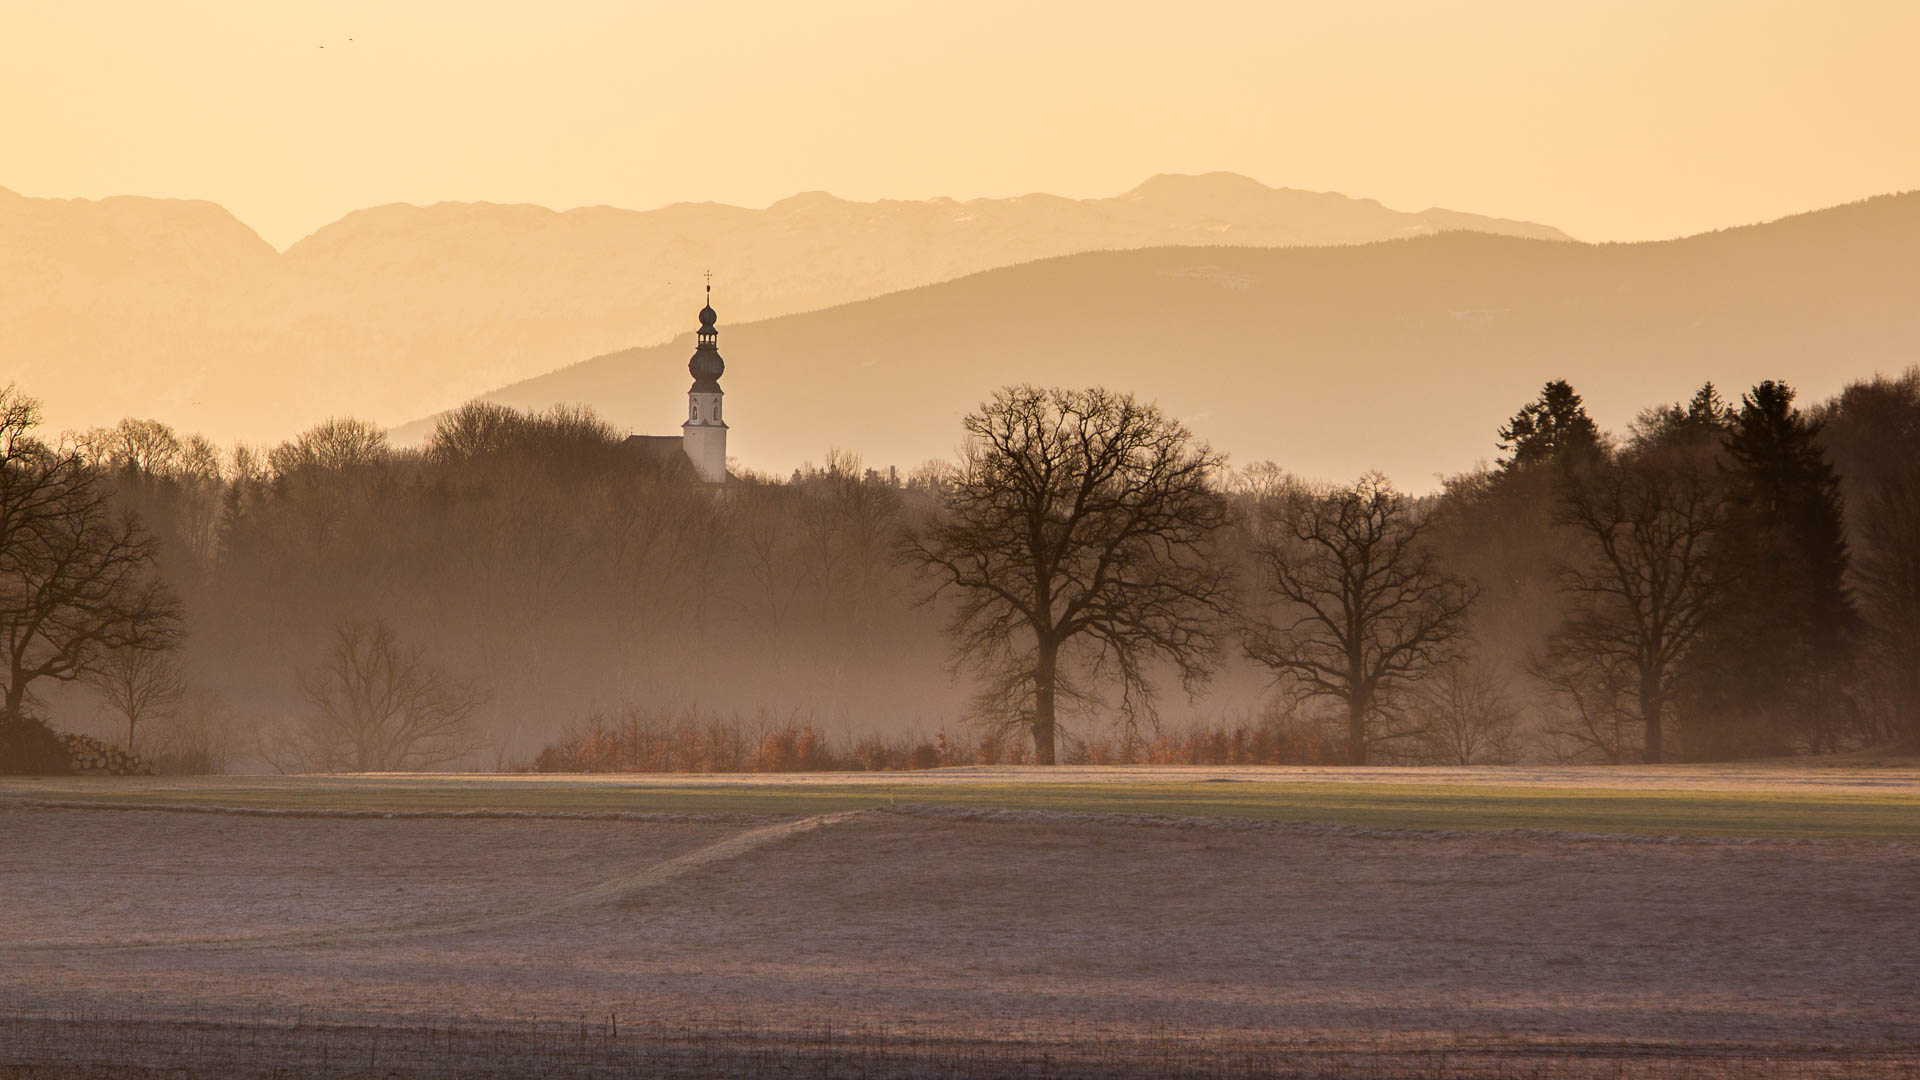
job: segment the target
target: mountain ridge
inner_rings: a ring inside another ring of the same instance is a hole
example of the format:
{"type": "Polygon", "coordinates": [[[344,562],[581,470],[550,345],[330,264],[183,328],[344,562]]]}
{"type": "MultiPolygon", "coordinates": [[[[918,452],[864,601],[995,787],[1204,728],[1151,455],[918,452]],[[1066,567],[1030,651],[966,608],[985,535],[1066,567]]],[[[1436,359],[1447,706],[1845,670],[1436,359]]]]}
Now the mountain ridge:
{"type": "Polygon", "coordinates": [[[1200,174],[1159,173],[1115,196],[1076,199],[1044,192],[959,199],[937,195],[922,199],[849,200],[823,190],[799,191],[758,209],[714,201],[678,201],[642,211],[603,203],[558,210],[538,203],[450,200],[426,204],[391,202],[352,210],[288,246],[281,254],[290,254],[320,235],[381,216],[410,215],[420,217],[484,210],[552,218],[585,217],[600,215],[641,216],[701,213],[735,217],[782,216],[803,210],[879,211],[929,207],[985,208],[1038,203],[1060,206],[1088,207],[1173,199],[1217,200],[1229,194],[1275,197],[1376,211],[1414,220],[1472,222],[1490,231],[1569,241],[1576,239],[1556,228],[1539,223],[1438,207],[1414,211],[1392,210],[1376,199],[1287,187],[1271,187],[1241,174],[1219,171],[1200,174]]]}
{"type": "Polygon", "coordinates": [[[712,268],[719,297],[737,319],[819,309],[985,269],[1068,252],[1202,242],[1252,245],[1345,243],[1469,227],[1559,238],[1559,231],[1529,223],[1400,213],[1368,200],[1274,188],[1233,174],[1158,175],[1117,196],[1081,201],[1039,194],[1003,199],[856,202],[805,192],[757,210],[711,203],[682,203],[647,211],[588,206],[561,211],[524,203],[389,204],[353,211],[279,252],[216,203],[121,196],[102,200],[0,199],[0,370],[43,399],[50,424],[77,428],[112,422],[125,414],[152,416],[220,439],[274,440],[332,415],[350,413],[390,423],[442,409],[495,386],[534,376],[585,356],[671,338],[712,268]]]}
{"type": "MultiPolygon", "coordinates": [[[[1920,199],[1909,191],[1675,240],[1590,246],[1465,231],[1333,248],[1165,247],[1077,253],[989,270],[822,310],[754,321],[734,320],[719,306],[733,451],[744,466],[780,472],[837,446],[862,452],[870,464],[906,467],[952,451],[962,414],[1005,382],[1101,383],[1158,401],[1240,462],[1269,458],[1309,475],[1339,479],[1376,466],[1413,488],[1493,456],[1493,429],[1549,378],[1570,377],[1605,425],[1620,431],[1640,408],[1683,398],[1709,378],[1732,395],[1763,378],[1785,378],[1812,402],[1852,379],[1920,362],[1920,199]]],[[[661,432],[677,422],[691,332],[659,345],[612,351],[482,395],[519,408],[585,402],[620,426],[661,432]]],[[[423,436],[431,419],[398,429],[400,439],[423,436]]]]}

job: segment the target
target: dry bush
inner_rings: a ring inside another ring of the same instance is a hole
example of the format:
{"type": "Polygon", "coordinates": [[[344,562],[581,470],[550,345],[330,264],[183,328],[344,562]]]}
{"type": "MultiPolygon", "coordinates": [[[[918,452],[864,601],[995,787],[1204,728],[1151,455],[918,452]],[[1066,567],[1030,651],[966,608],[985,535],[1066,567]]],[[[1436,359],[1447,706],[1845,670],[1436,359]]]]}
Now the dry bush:
{"type": "Polygon", "coordinates": [[[1105,733],[1093,733],[1070,740],[1069,763],[1092,765],[1264,765],[1337,764],[1345,762],[1344,734],[1337,724],[1312,712],[1276,707],[1257,715],[1243,714],[1144,732],[1122,726],[1105,733]]]}
{"type": "Polygon", "coordinates": [[[838,759],[829,749],[825,739],[810,724],[794,725],[788,724],[763,734],[754,752],[751,772],[790,772],[835,771],[841,767],[838,759]]]}
{"type": "MultiPolygon", "coordinates": [[[[979,763],[981,756],[973,745],[940,733],[931,741],[909,736],[890,739],[874,734],[840,744],[802,713],[779,718],[764,713],[752,719],[706,716],[696,709],[670,710],[629,707],[615,714],[597,713],[542,750],[531,765],[532,772],[567,773],[672,772],[682,773],[864,771],[897,771],[979,763]]],[[[990,740],[998,747],[1005,736],[990,740]]]]}
{"type": "Polygon", "coordinates": [[[225,701],[210,693],[198,691],[186,694],[180,706],[170,715],[153,723],[149,739],[149,750],[143,755],[157,774],[164,775],[214,775],[226,773],[239,753],[240,744],[237,720],[225,701]]]}
{"type": "Polygon", "coordinates": [[[703,717],[696,709],[673,711],[629,707],[616,714],[596,713],[541,751],[530,768],[538,772],[662,772],[705,773],[753,771],[753,764],[763,750],[763,740],[741,723],[703,717]]]}

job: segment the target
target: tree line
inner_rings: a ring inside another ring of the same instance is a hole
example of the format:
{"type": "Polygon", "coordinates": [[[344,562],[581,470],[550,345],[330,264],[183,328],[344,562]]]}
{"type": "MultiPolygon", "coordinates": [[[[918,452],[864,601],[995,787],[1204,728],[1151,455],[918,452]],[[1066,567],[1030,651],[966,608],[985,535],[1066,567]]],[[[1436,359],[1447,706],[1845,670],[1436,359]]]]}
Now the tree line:
{"type": "Polygon", "coordinates": [[[651,457],[583,409],[528,413],[477,402],[445,415],[423,448],[394,448],[372,424],[331,420],[275,447],[217,447],[147,420],[49,439],[32,400],[11,387],[0,396],[0,630],[6,663],[0,753],[9,768],[46,769],[51,721],[90,724],[181,770],[261,763],[298,771],[529,765],[546,761],[656,760],[633,716],[699,715],[704,760],[924,763],[1311,756],[1349,761],[1706,760],[1837,751],[1920,741],[1920,371],[1861,382],[1809,409],[1783,384],[1763,381],[1729,402],[1709,383],[1688,401],[1646,409],[1623,433],[1601,432],[1570,385],[1553,381],[1497,428],[1498,461],[1415,496],[1375,473],[1342,483],[1311,482],[1268,463],[1238,469],[1152,405],[1108,389],[1005,388],[965,419],[959,458],[883,474],[840,452],[782,479],[742,473],[721,489],[700,484],[681,460],[651,457]],[[803,718],[722,737],[726,716],[803,718]],[[637,743],[626,745],[583,719],[616,715],[637,743]]]}

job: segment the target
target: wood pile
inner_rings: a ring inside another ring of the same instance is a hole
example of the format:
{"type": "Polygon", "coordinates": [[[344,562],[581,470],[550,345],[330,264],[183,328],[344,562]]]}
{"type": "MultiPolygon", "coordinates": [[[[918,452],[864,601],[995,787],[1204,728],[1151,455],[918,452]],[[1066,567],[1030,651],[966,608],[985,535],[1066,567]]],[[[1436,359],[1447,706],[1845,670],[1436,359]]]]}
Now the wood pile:
{"type": "Polygon", "coordinates": [[[56,737],[67,750],[72,773],[83,775],[139,776],[154,776],[154,771],[137,754],[86,735],[72,734],[60,734],[56,737]]]}

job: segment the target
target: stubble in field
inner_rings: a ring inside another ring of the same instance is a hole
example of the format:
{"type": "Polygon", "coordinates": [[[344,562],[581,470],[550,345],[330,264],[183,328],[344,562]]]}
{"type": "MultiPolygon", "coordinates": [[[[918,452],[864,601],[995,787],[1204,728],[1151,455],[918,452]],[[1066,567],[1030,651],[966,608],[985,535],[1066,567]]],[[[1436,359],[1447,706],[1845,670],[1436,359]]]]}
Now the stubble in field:
{"type": "MultiPolygon", "coordinates": [[[[1457,1068],[1553,1061],[1791,1061],[1811,1076],[1836,1063],[1895,1076],[1920,1038],[1913,926],[1920,862],[1910,847],[1877,843],[1621,839],[1505,833],[1429,835],[1252,822],[1126,824],[1080,815],[916,807],[775,821],[288,818],[119,810],[0,809],[0,887],[12,916],[0,932],[0,993],[12,1018],[101,1017],[163,1044],[188,1021],[354,1032],[506,1031],[599,1031],[606,1052],[683,1045],[688,1036],[801,1050],[837,1030],[843,1048],[950,1047],[897,1074],[938,1075],[930,1061],[1013,1061],[1034,1046],[1105,1076],[1172,1046],[1197,1070],[1259,1061],[1284,1074],[1287,1054],[1454,1055],[1457,1068]]],[[[299,1044],[327,1058],[330,1035],[299,1044]]]]}

